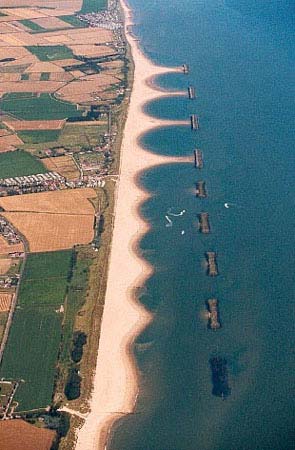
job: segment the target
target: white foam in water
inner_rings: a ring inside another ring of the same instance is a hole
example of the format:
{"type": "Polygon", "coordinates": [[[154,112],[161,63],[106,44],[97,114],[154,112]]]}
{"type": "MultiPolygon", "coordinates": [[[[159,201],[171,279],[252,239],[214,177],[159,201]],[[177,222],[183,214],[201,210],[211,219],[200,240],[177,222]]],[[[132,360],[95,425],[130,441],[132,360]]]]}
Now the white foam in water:
{"type": "Polygon", "coordinates": [[[168,222],[167,224],[166,222],[166,227],[172,227],[173,223],[171,219],[166,215],[165,216],[165,217],[168,222]]]}
{"type": "Polygon", "coordinates": [[[181,216],[185,214],[186,210],[185,210],[180,211],[182,212],[176,213],[171,212],[172,208],[169,208],[167,212],[168,215],[174,216],[176,217],[181,216]]]}

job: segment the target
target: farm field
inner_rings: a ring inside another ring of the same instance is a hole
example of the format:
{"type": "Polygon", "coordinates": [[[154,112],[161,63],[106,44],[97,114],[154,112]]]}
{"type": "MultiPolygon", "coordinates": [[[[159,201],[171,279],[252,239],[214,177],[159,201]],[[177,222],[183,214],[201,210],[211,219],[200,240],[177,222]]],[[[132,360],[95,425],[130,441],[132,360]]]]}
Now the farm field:
{"type": "Polygon", "coordinates": [[[82,9],[81,7],[80,13],[82,14],[86,14],[90,12],[98,12],[107,8],[107,0],[83,0],[82,9]]]}
{"type": "Polygon", "coordinates": [[[11,303],[13,296],[13,294],[5,292],[1,292],[0,290],[0,313],[4,312],[8,312],[10,308],[11,303]]]}
{"type": "Polygon", "coordinates": [[[26,238],[29,244],[29,248],[31,252],[41,252],[67,249],[79,244],[90,244],[94,236],[94,228],[93,230],[94,219],[92,215],[64,214],[41,213],[23,212],[2,213],[26,238]]]}
{"type": "MultiPolygon", "coordinates": [[[[12,260],[8,258],[0,258],[0,275],[3,275],[7,273],[12,263],[12,260]]],[[[1,298],[1,294],[0,292],[0,296],[1,298]]],[[[1,306],[0,309],[1,311],[1,306]]]]}
{"type": "Polygon", "coordinates": [[[17,135],[8,133],[1,136],[0,137],[0,153],[4,153],[15,150],[18,146],[22,145],[23,143],[17,135]]]}
{"type": "Polygon", "coordinates": [[[2,340],[2,338],[5,328],[8,315],[8,312],[0,312],[0,340],[2,340]]]}
{"type": "Polygon", "coordinates": [[[33,409],[46,407],[50,404],[52,396],[56,362],[61,334],[61,327],[62,315],[51,309],[42,307],[44,308],[24,308],[16,311],[11,328],[0,371],[0,377],[26,380],[20,386],[14,399],[19,402],[18,410],[23,411],[33,409]]]}
{"type": "Polygon", "coordinates": [[[28,121],[24,120],[18,121],[20,120],[14,120],[12,121],[6,120],[2,122],[4,123],[4,125],[14,131],[26,131],[39,130],[37,131],[44,130],[57,130],[62,129],[66,121],[62,120],[48,120],[44,121],[40,120],[32,120],[28,121]]]}
{"type": "Polygon", "coordinates": [[[79,178],[80,174],[79,170],[77,168],[73,159],[70,155],[66,155],[64,156],[57,157],[51,158],[47,158],[43,160],[43,162],[46,167],[49,171],[56,171],[61,175],[65,177],[68,181],[74,180],[79,178]]]}
{"type": "Polygon", "coordinates": [[[50,306],[58,309],[63,303],[65,297],[72,253],[70,249],[69,251],[53,252],[28,255],[24,273],[24,278],[21,284],[19,296],[19,302],[20,306],[50,306]]]}
{"type": "Polygon", "coordinates": [[[72,251],[70,250],[68,251],[52,252],[36,254],[29,254],[27,260],[23,276],[24,276],[25,281],[29,281],[38,280],[46,278],[50,279],[51,278],[68,278],[71,259],[72,255],[72,251]]]}
{"type": "Polygon", "coordinates": [[[67,249],[72,247],[77,244],[87,244],[91,242],[94,236],[94,207],[87,199],[96,197],[96,192],[92,189],[82,189],[55,191],[7,197],[0,199],[0,205],[6,210],[1,214],[8,219],[26,238],[31,252],[42,252],[67,249]]]}
{"type": "Polygon", "coordinates": [[[49,94],[44,93],[39,96],[29,92],[25,93],[17,93],[5,94],[0,101],[0,106],[1,110],[14,116],[20,119],[29,120],[51,120],[64,119],[70,117],[81,117],[82,111],[77,111],[77,107],[72,104],[61,101],[58,100],[49,94]]]}
{"type": "Polygon", "coordinates": [[[58,130],[26,130],[18,132],[18,136],[20,137],[24,144],[38,144],[43,143],[56,142],[58,139],[60,135],[60,131],[58,130]]]}
{"type": "MultiPolygon", "coordinates": [[[[54,9],[62,8],[63,10],[67,10],[75,12],[81,10],[82,0],[3,0],[3,7],[9,8],[14,7],[12,8],[28,6],[35,7],[39,7],[43,4],[52,9],[51,13],[54,15],[55,12],[54,9]]],[[[43,10],[43,15],[46,15],[46,9],[45,12],[43,10]]],[[[50,9],[47,13],[50,13],[50,9]]]]}
{"type": "MultiPolygon", "coordinates": [[[[107,131],[107,123],[104,121],[94,121],[92,122],[66,123],[59,136],[58,140],[49,144],[48,147],[65,147],[69,149],[75,149],[79,147],[83,148],[88,149],[89,146],[95,146],[100,145],[103,141],[103,136],[107,131]]],[[[40,155],[44,154],[44,144],[24,144],[21,146],[34,154],[40,155]]]]}
{"type": "Polygon", "coordinates": [[[6,178],[18,176],[22,176],[47,172],[47,170],[41,162],[36,158],[29,153],[25,152],[21,150],[16,150],[18,151],[2,153],[0,155],[0,178],[6,178]]]}
{"type": "Polygon", "coordinates": [[[64,45],[55,45],[57,46],[51,45],[53,46],[27,46],[26,49],[28,50],[34,55],[41,61],[50,61],[67,59],[72,58],[74,57],[73,53],[69,48],[64,45]]]}
{"type": "Polygon", "coordinates": [[[45,407],[51,402],[56,361],[60,342],[62,315],[59,311],[60,307],[64,302],[71,265],[72,251],[62,251],[28,255],[20,291],[19,304],[21,308],[16,311],[0,371],[0,376],[7,378],[26,380],[20,386],[15,399],[20,402],[19,410],[26,410],[45,407]]]}
{"type": "Polygon", "coordinates": [[[14,252],[21,252],[24,250],[23,245],[22,243],[17,244],[13,245],[9,245],[6,241],[1,235],[0,237],[0,256],[8,256],[9,253],[14,252]]]}
{"type": "Polygon", "coordinates": [[[0,421],[0,441],[3,446],[3,450],[21,450],[19,449],[28,450],[50,450],[55,438],[55,432],[50,430],[43,429],[35,427],[24,421],[19,419],[17,420],[0,421]]]}
{"type": "Polygon", "coordinates": [[[26,27],[33,31],[43,31],[44,28],[39,25],[33,21],[27,19],[24,19],[19,21],[19,23],[20,23],[26,27]]]}
{"type": "Polygon", "coordinates": [[[79,188],[81,189],[68,190],[45,192],[33,194],[28,194],[21,196],[13,196],[2,198],[0,200],[0,205],[7,211],[31,212],[76,215],[94,215],[94,209],[91,203],[86,199],[95,198],[97,193],[91,188],[79,188]]]}

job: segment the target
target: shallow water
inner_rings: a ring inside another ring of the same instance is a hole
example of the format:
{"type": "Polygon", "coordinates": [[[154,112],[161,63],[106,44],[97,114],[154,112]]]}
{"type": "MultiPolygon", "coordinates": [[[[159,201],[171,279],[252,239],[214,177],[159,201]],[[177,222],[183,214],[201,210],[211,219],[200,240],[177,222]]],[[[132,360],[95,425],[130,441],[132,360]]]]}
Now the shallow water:
{"type": "Polygon", "coordinates": [[[204,169],[199,171],[190,164],[167,165],[152,169],[143,174],[140,183],[154,195],[141,206],[141,213],[153,227],[140,243],[140,249],[144,257],[155,266],[155,273],[141,290],[140,301],[155,313],[155,321],[139,338],[134,351],[142,375],[141,392],[135,414],[117,422],[108,446],[109,450],[290,450],[293,446],[294,403],[292,397],[294,366],[292,313],[294,242],[294,155],[292,145],[293,104],[292,89],[292,64],[294,57],[291,39],[292,4],[288,2],[259,2],[260,7],[248,8],[249,2],[233,0],[184,1],[168,0],[143,2],[139,0],[131,0],[137,25],[134,30],[142,39],[143,49],[158,63],[168,65],[190,64],[190,75],[165,75],[158,80],[162,87],[186,89],[189,83],[197,87],[197,98],[194,102],[182,97],[157,100],[145,106],[148,114],[171,119],[185,119],[194,111],[200,116],[200,131],[192,132],[189,127],[168,127],[150,132],[142,138],[143,146],[153,152],[172,155],[190,155],[196,147],[203,149],[204,169]],[[213,395],[209,360],[212,355],[226,357],[231,394],[225,401],[213,395]],[[214,333],[207,329],[205,301],[215,295],[220,303],[222,329],[214,333]],[[214,279],[207,276],[204,252],[211,249],[217,252],[220,275],[214,279]],[[199,233],[197,227],[197,213],[208,211],[212,233],[206,237],[199,233]],[[202,179],[206,181],[208,199],[195,198],[195,182],[202,179]],[[140,345],[149,342],[148,348],[140,345]]]}

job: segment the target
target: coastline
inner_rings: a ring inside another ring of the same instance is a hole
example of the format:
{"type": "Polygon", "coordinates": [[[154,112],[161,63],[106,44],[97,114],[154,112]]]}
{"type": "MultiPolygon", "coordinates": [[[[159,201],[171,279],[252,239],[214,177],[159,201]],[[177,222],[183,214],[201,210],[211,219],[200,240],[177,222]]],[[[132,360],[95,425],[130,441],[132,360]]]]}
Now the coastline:
{"type": "Polygon", "coordinates": [[[106,294],[92,395],[90,402],[90,411],[83,426],[78,432],[76,450],[96,450],[105,449],[108,434],[113,423],[119,418],[133,411],[135,406],[138,392],[138,379],[137,368],[130,352],[135,338],[148,324],[152,319],[152,315],[145,310],[137,301],[134,294],[135,287],[140,286],[153,274],[153,268],[137,254],[138,243],[144,234],[149,230],[149,226],[139,214],[140,205],[149,198],[149,194],[140,187],[137,182],[139,174],[152,167],[163,164],[187,162],[192,158],[167,157],[154,154],[143,149],[139,143],[140,137],[149,131],[163,126],[184,125],[189,126],[189,121],[173,121],[157,119],[146,114],[143,109],[147,102],[163,97],[186,94],[179,92],[165,91],[155,85],[154,80],[157,76],[166,73],[179,72],[179,68],[171,68],[154,65],[142,52],[137,41],[129,30],[132,25],[132,13],[125,1],[120,0],[124,15],[125,35],[130,46],[135,67],[133,84],[121,149],[119,182],[116,188],[115,217],[109,264],[106,294]]]}

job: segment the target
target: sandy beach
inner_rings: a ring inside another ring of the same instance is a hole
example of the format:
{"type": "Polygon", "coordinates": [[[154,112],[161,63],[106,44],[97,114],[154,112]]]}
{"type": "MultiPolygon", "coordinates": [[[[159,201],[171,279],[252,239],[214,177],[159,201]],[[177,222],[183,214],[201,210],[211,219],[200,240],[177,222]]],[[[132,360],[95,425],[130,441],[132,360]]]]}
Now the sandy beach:
{"type": "Polygon", "coordinates": [[[94,383],[89,413],[83,426],[79,431],[76,450],[100,450],[106,448],[107,435],[113,422],[124,415],[134,411],[138,389],[137,370],[130,351],[134,339],[153,318],[134,298],[134,288],[142,285],[152,272],[152,268],[136,253],[137,244],[148,229],[148,225],[140,216],[138,212],[140,205],[148,198],[148,194],[135,183],[140,172],[156,165],[187,161],[187,158],[175,158],[159,156],[144,150],[139,143],[139,137],[153,128],[168,125],[181,125],[190,126],[189,121],[184,122],[164,121],[146,115],[143,111],[144,104],[154,99],[171,95],[186,95],[186,93],[166,92],[157,88],[152,80],[157,76],[164,73],[179,71],[179,68],[169,68],[157,66],[147,59],[141,51],[135,38],[128,30],[132,24],[131,12],[125,3],[121,1],[125,17],[125,32],[130,45],[135,65],[134,81],[122,143],[120,175],[116,193],[115,216],[106,294],[94,383]]]}

